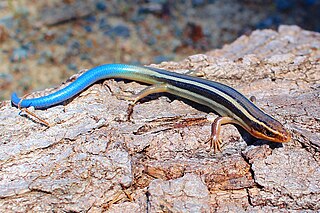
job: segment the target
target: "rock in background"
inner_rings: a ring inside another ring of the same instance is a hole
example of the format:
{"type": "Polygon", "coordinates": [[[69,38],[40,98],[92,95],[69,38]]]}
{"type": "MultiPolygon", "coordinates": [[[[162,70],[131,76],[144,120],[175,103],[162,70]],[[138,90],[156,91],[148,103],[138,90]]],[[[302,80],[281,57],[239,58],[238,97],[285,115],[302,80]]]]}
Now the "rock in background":
{"type": "Polygon", "coordinates": [[[25,0],[0,1],[0,101],[9,99],[12,91],[24,94],[39,90],[59,84],[73,74],[83,69],[107,63],[122,63],[143,65],[153,63],[157,64],[163,61],[180,61],[188,56],[220,48],[227,43],[231,43],[241,35],[248,35],[256,29],[277,29],[279,25],[297,25],[307,30],[320,32],[320,1],[312,0],[240,0],[185,0],[181,1],[163,0],[141,0],[137,1],[117,0],[53,0],[47,1],[25,0]]]}

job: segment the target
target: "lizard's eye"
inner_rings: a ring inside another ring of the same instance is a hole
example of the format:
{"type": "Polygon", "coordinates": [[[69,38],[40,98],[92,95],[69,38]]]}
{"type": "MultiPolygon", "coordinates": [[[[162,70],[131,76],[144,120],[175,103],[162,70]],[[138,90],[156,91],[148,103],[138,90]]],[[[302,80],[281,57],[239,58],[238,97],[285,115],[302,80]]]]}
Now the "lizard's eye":
{"type": "Polygon", "coordinates": [[[276,135],[274,133],[267,129],[264,129],[263,133],[265,133],[263,134],[269,137],[273,137],[276,135]]]}

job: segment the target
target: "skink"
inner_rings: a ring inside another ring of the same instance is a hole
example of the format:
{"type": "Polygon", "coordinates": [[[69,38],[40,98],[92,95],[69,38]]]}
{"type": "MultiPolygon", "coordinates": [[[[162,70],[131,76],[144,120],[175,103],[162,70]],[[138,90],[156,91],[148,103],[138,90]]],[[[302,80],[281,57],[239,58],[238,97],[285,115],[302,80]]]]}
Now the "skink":
{"type": "Polygon", "coordinates": [[[132,80],[146,83],[151,85],[136,95],[129,99],[135,103],[140,99],[150,94],[156,93],[165,92],[179,96],[209,107],[221,116],[217,117],[212,125],[211,135],[209,139],[212,148],[220,150],[220,136],[221,125],[229,123],[239,125],[253,136],[257,138],[275,142],[288,142],[291,138],[289,131],[286,130],[282,124],[270,116],[266,114],[243,95],[236,90],[226,85],[216,82],[193,76],[175,73],[160,69],[121,64],[106,64],[90,69],[69,85],[62,89],[46,96],[32,99],[21,99],[13,92],[11,99],[13,105],[25,108],[32,106],[37,109],[44,109],[59,104],[76,95],[92,84],[102,79],[111,78],[119,78],[132,80]]]}

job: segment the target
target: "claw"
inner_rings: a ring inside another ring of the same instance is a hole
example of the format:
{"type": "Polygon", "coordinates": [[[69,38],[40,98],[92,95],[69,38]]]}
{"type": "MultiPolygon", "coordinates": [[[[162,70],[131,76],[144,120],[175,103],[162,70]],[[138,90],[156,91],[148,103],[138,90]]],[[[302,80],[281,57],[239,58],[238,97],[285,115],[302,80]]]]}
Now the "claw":
{"type": "Polygon", "coordinates": [[[211,154],[212,150],[214,150],[214,154],[215,154],[218,152],[216,151],[221,152],[221,148],[222,140],[221,140],[215,135],[211,135],[209,139],[205,141],[207,142],[204,143],[206,143],[210,142],[210,152],[211,154]]]}
{"type": "Polygon", "coordinates": [[[221,152],[221,146],[222,142],[220,139],[220,137],[221,125],[231,123],[236,123],[238,122],[234,119],[230,117],[217,117],[213,123],[211,129],[211,135],[209,139],[206,141],[209,142],[210,140],[210,149],[212,150],[213,147],[214,153],[217,153],[217,151],[221,152]]]}

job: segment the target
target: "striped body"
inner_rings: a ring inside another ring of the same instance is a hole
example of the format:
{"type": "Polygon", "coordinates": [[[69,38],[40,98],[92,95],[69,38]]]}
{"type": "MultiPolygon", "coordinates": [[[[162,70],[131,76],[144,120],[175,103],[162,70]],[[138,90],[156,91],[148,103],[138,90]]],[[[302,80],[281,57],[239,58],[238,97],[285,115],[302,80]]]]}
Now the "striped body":
{"type": "Polygon", "coordinates": [[[290,135],[286,129],[277,121],[262,111],[243,95],[234,89],[226,85],[216,82],[196,77],[171,72],[159,69],[147,67],[142,67],[120,64],[109,64],[96,67],[83,74],[71,84],[60,90],[50,95],[39,98],[20,100],[14,92],[11,99],[14,105],[24,108],[32,106],[39,109],[47,108],[60,103],[74,96],[98,80],[109,78],[122,78],[146,83],[154,85],[164,85],[164,91],[196,102],[204,105],[212,109],[221,116],[225,117],[229,117],[233,119],[233,123],[241,126],[255,137],[276,142],[286,142],[290,140],[290,135]]]}

